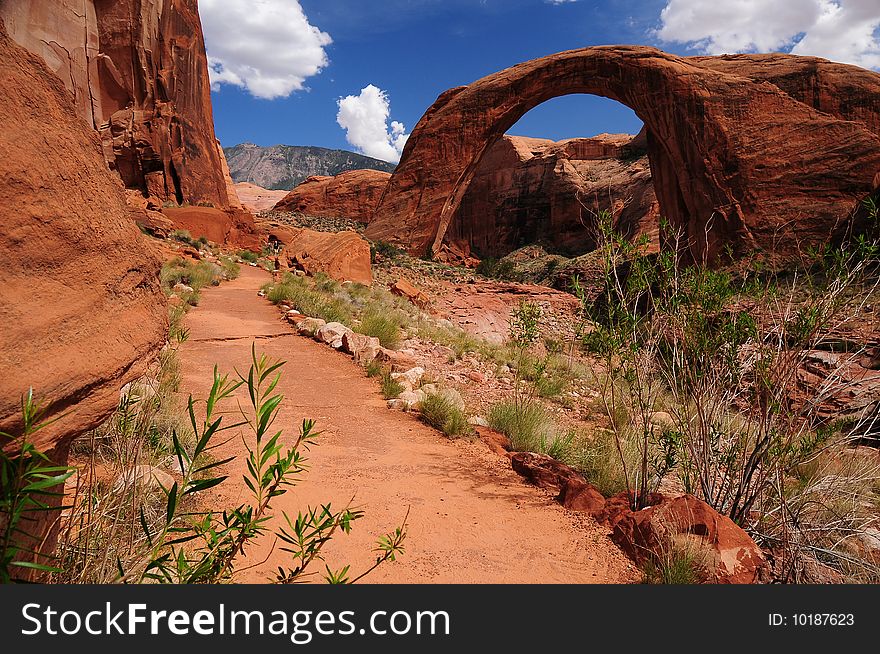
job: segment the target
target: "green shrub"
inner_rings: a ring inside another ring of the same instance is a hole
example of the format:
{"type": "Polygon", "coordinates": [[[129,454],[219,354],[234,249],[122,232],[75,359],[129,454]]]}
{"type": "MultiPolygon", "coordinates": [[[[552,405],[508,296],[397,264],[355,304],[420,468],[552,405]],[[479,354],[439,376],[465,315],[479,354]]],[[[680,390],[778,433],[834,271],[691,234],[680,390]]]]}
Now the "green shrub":
{"type": "Polygon", "coordinates": [[[190,245],[195,245],[191,234],[186,230],[179,229],[172,232],[171,231],[170,238],[179,242],[190,245]]]}
{"type": "Polygon", "coordinates": [[[296,309],[307,316],[322,319],[328,322],[337,322],[347,325],[351,324],[352,318],[349,308],[343,300],[326,294],[310,287],[306,279],[286,273],[281,283],[263,286],[268,300],[276,304],[283,302],[288,302],[296,309]]]}
{"type": "Polygon", "coordinates": [[[421,413],[423,421],[452,438],[466,434],[469,429],[466,417],[461,409],[446,396],[440,393],[427,394],[426,398],[421,404],[421,413]]]}
{"type": "Polygon", "coordinates": [[[229,257],[224,256],[219,259],[222,272],[224,278],[229,281],[237,279],[240,274],[240,266],[233,260],[229,257]]]}
{"type": "Polygon", "coordinates": [[[670,545],[667,552],[656,553],[655,557],[646,561],[643,567],[643,579],[645,584],[679,585],[692,585],[702,583],[704,575],[701,555],[684,547],[670,545]]]}
{"type": "Polygon", "coordinates": [[[620,452],[613,432],[606,430],[597,430],[589,437],[583,439],[574,467],[580,471],[590,483],[594,485],[603,495],[610,496],[628,490],[627,480],[624,471],[624,463],[630,472],[637,470],[640,462],[640,443],[636,436],[619,438],[620,452]]]}
{"type": "Polygon", "coordinates": [[[383,313],[373,310],[366,313],[361,320],[360,324],[355,330],[362,334],[373,337],[378,338],[382,347],[394,349],[399,345],[400,339],[400,326],[398,317],[392,312],[385,312],[383,313]]]}
{"type": "Polygon", "coordinates": [[[383,370],[382,366],[380,362],[374,359],[368,363],[365,367],[368,378],[372,378],[377,377],[381,375],[383,370]]]}
{"type": "Polygon", "coordinates": [[[552,419],[543,407],[536,402],[528,402],[518,403],[512,400],[506,400],[496,404],[490,409],[488,420],[491,428],[509,437],[514,450],[538,452],[542,449],[541,444],[551,442],[555,431],[555,425],[552,419]]]}
{"type": "Polygon", "coordinates": [[[246,262],[251,263],[257,263],[258,259],[258,254],[251,251],[242,249],[235,254],[241,259],[246,262]]]}
{"type": "Polygon", "coordinates": [[[392,261],[393,261],[406,253],[399,248],[389,243],[382,241],[378,241],[370,244],[371,256],[371,262],[375,264],[379,257],[392,261]]]}
{"type": "Polygon", "coordinates": [[[383,397],[388,400],[397,398],[404,392],[405,388],[400,382],[392,378],[390,371],[386,370],[382,372],[381,380],[383,397]]]}
{"type": "Polygon", "coordinates": [[[518,273],[515,265],[512,261],[505,259],[499,260],[490,257],[481,260],[475,271],[478,274],[488,278],[496,279],[506,281],[518,281],[521,277],[518,273]]]}
{"type": "Polygon", "coordinates": [[[174,293],[173,289],[176,284],[181,283],[192,288],[194,292],[177,293],[186,303],[192,306],[196,306],[200,298],[199,291],[207,286],[219,284],[223,271],[222,267],[206,262],[191,262],[179,257],[164,263],[160,273],[160,280],[164,290],[168,294],[174,293]]]}

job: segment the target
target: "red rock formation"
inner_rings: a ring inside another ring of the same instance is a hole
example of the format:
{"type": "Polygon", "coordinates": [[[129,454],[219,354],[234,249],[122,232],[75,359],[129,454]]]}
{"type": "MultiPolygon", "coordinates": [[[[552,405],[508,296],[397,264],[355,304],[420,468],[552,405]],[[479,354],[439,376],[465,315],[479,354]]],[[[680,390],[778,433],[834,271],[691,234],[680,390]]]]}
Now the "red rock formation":
{"type": "Polygon", "coordinates": [[[441,95],[415,128],[367,233],[369,238],[397,243],[415,254],[438,250],[448,236],[452,221],[488,147],[530,109],[553,97],[574,93],[589,93],[608,97],[631,107],[646,125],[649,158],[662,214],[687,234],[686,255],[697,261],[717,256],[728,244],[735,252],[770,251],[780,261],[793,257],[799,248],[825,240],[871,190],[873,178],[880,168],[880,140],[873,128],[879,95],[874,90],[880,75],[849,66],[833,65],[834,73],[816,72],[815,60],[776,54],[770,63],[748,58],[740,75],[729,59],[713,68],[705,58],[680,58],[651,48],[615,46],[574,50],[527,62],[441,95]],[[836,90],[858,88],[859,109],[849,111],[844,100],[819,102],[829,113],[819,111],[795,96],[818,84],[823,97],[832,98],[836,90]],[[773,66],[762,82],[754,70],[773,66]]]}
{"type": "Polygon", "coordinates": [[[626,513],[615,522],[611,538],[629,556],[639,563],[671,555],[676,548],[693,556],[706,581],[725,584],[751,584],[763,581],[769,576],[769,566],[761,550],[749,536],[729,518],[718,513],[707,504],[690,494],[667,500],[639,511],[626,513]]]}
{"type": "MultiPolygon", "coordinates": [[[[58,463],[65,464],[70,439],[102,423],[118,404],[120,387],[137,376],[164,343],[167,327],[166,303],[158,282],[159,263],[133,224],[119,179],[107,169],[98,137],[76,114],[73,98],[40,58],[15,45],[0,24],[0,203],[5,214],[0,226],[0,320],[0,432],[20,433],[20,398],[31,388],[46,412],[45,418],[60,420],[31,437],[32,442],[58,463]]],[[[47,524],[37,524],[35,530],[47,529],[47,524]]]]}
{"type": "Polygon", "coordinates": [[[269,230],[268,241],[280,244],[284,247],[279,259],[284,261],[288,268],[301,269],[311,276],[321,272],[339,281],[347,281],[370,285],[372,281],[370,248],[368,243],[353,231],[333,233],[312,231],[308,229],[274,225],[269,230]]]}
{"type": "Polygon", "coordinates": [[[184,207],[182,208],[166,208],[161,212],[176,228],[188,231],[193,238],[204,237],[215,243],[232,245],[255,250],[260,250],[264,241],[251,214],[242,210],[228,210],[224,211],[208,207],[184,207]]]}
{"type": "Polygon", "coordinates": [[[223,173],[224,163],[214,133],[206,54],[196,0],[18,0],[0,3],[0,16],[14,40],[41,57],[74,95],[77,114],[100,132],[105,158],[127,186],[159,200],[185,204],[209,203],[218,208],[236,208],[237,202],[223,173]]]}
{"type": "Polygon", "coordinates": [[[312,176],[295,188],[283,199],[275,205],[275,210],[299,212],[311,216],[353,219],[364,224],[369,224],[390,177],[389,173],[372,170],[356,170],[343,173],[334,177],[312,176]]]}
{"type": "Polygon", "coordinates": [[[430,300],[425,293],[406,280],[402,278],[388,287],[392,295],[404,298],[420,309],[427,309],[430,304],[430,300]]]}
{"type": "Polygon", "coordinates": [[[558,143],[541,139],[505,136],[492,145],[482,159],[451,223],[446,237],[449,242],[468,244],[478,255],[500,257],[526,244],[544,242],[567,252],[579,254],[594,249],[595,215],[602,210],[612,211],[621,230],[631,235],[646,234],[658,242],[658,208],[647,157],[633,145],[633,137],[625,135],[604,135],[591,139],[574,139],[558,143]]]}
{"type": "Polygon", "coordinates": [[[283,190],[271,190],[246,182],[241,182],[234,185],[235,191],[244,209],[255,213],[270,210],[289,193],[283,190]]]}

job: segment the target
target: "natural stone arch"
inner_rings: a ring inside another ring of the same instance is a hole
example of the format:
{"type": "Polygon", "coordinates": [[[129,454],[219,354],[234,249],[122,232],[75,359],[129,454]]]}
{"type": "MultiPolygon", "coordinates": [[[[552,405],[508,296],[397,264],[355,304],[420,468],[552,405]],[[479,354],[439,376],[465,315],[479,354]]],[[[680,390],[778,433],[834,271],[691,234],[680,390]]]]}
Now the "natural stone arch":
{"type": "Polygon", "coordinates": [[[740,58],[744,74],[735,74],[738,58],[683,58],[645,47],[599,47],[570,51],[527,62],[442,94],[417,125],[366,233],[371,239],[395,242],[420,255],[438,250],[485,150],[531,109],[554,97],[579,93],[608,97],[630,107],[647,126],[649,155],[662,214],[687,235],[687,252],[694,261],[713,257],[727,244],[739,251],[775,249],[780,256],[789,257],[802,245],[826,240],[831,232],[872,189],[873,178],[880,168],[880,121],[880,75],[854,67],[786,55],[740,58]],[[861,89],[858,102],[842,102],[835,89],[861,89]]]}

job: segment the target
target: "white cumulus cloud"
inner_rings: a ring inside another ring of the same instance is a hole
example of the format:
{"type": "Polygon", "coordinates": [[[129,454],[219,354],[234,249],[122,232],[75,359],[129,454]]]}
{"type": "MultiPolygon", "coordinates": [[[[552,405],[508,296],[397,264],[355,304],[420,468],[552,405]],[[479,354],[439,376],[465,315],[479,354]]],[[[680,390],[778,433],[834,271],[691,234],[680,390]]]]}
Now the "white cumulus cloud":
{"type": "Polygon", "coordinates": [[[329,62],[324,48],[332,43],[331,37],[310,23],[298,0],[200,0],[199,7],[205,37],[212,88],[216,90],[222,84],[232,84],[243,88],[256,97],[266,99],[285,97],[298,90],[302,90],[306,79],[319,73],[329,62]]]}
{"type": "Polygon", "coordinates": [[[708,54],[779,51],[822,57],[867,68],[880,68],[880,1],[872,0],[669,0],[661,13],[657,36],[664,41],[682,43],[708,54]]]}
{"type": "Polygon", "coordinates": [[[351,95],[338,100],[337,122],[346,132],[347,141],[361,153],[385,161],[395,163],[399,162],[404,146],[409,136],[404,125],[397,121],[392,121],[389,127],[389,119],[391,114],[389,97],[386,92],[371,84],[361,90],[358,96],[351,95]]]}

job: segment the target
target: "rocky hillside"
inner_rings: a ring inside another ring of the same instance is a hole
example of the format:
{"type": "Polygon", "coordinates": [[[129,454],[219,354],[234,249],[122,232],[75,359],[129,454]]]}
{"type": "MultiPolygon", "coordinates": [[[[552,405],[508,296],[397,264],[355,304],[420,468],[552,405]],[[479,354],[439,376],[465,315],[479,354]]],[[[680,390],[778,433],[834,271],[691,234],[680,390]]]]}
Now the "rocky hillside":
{"type": "Polygon", "coordinates": [[[396,165],[351,152],[342,150],[334,150],[311,146],[292,146],[280,145],[269,147],[263,147],[250,143],[245,143],[224,149],[232,178],[236,183],[247,182],[272,190],[291,190],[311,176],[334,176],[347,171],[365,169],[393,172],[396,165]]]}

